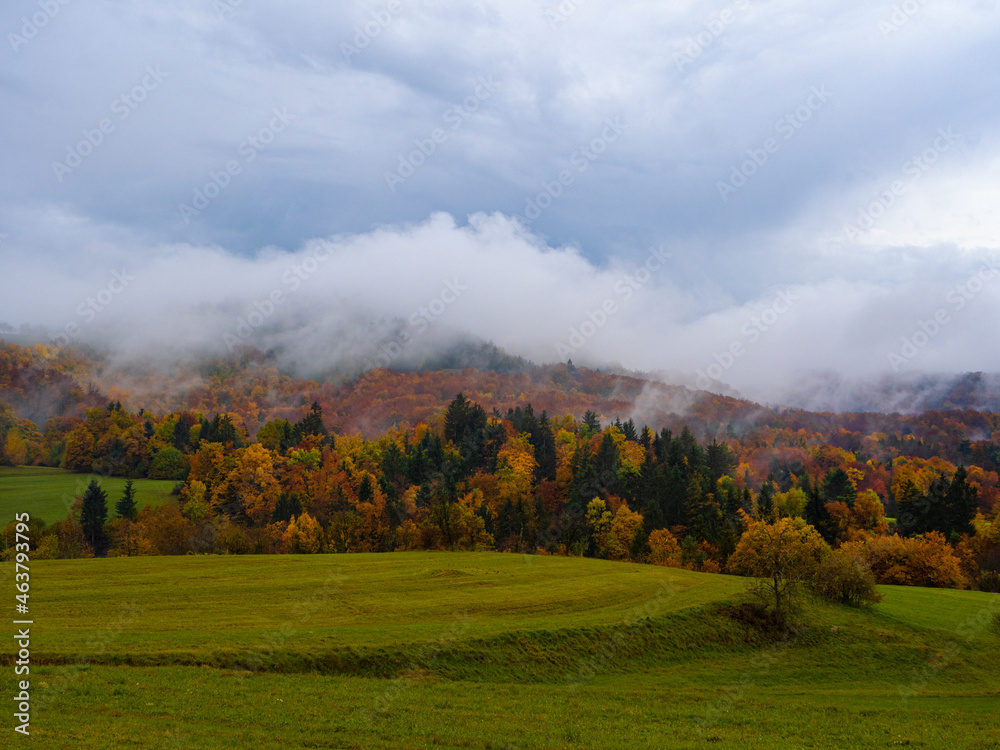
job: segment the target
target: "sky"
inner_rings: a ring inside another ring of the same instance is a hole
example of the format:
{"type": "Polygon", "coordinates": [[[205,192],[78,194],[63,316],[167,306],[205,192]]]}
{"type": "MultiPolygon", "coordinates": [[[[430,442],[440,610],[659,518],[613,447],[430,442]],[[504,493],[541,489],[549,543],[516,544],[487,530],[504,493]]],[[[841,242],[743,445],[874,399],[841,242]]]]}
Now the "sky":
{"type": "Polygon", "coordinates": [[[1000,291],[1000,1],[972,0],[949,2],[644,2],[637,0],[507,0],[495,2],[252,0],[10,0],[0,13],[0,322],[45,325],[61,343],[107,341],[126,352],[178,356],[179,351],[275,348],[300,368],[317,371],[349,360],[391,365],[464,334],[480,337],[537,362],[615,363],[686,382],[774,400],[815,372],[851,377],[1000,370],[996,333],[1000,291]]]}

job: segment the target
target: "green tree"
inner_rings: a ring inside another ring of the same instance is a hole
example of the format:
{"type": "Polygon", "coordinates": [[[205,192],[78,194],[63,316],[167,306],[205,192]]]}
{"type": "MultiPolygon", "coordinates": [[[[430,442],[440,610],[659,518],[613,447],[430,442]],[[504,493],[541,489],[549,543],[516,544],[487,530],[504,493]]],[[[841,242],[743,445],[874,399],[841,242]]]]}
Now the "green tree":
{"type": "Polygon", "coordinates": [[[757,498],[757,518],[763,520],[771,520],[774,515],[775,508],[773,497],[773,489],[770,481],[765,481],[762,485],[757,498]]]}
{"type": "Polygon", "coordinates": [[[123,493],[116,505],[116,513],[118,517],[133,521],[137,519],[137,507],[135,499],[135,491],[132,479],[127,479],[123,493]]]}
{"type": "Polygon", "coordinates": [[[190,426],[184,417],[180,416],[174,426],[172,436],[172,443],[175,448],[181,451],[190,448],[190,426]]]}
{"type": "Polygon", "coordinates": [[[823,491],[824,498],[827,503],[838,501],[846,503],[849,507],[853,507],[857,494],[856,486],[844,469],[836,468],[828,471],[824,478],[823,491]]]}
{"type": "Polygon", "coordinates": [[[815,528],[829,544],[835,537],[832,527],[831,518],[818,485],[811,485],[807,482],[802,486],[808,497],[804,515],[806,522],[815,528]]]}
{"type": "Polygon", "coordinates": [[[107,495],[96,480],[91,480],[83,496],[80,519],[80,523],[85,537],[97,553],[104,548],[104,538],[103,527],[107,519],[107,495]]]}
{"type": "Polygon", "coordinates": [[[184,478],[188,470],[187,462],[183,454],[176,448],[172,446],[167,446],[158,451],[154,457],[148,474],[149,478],[158,479],[169,479],[178,480],[184,478]]]}

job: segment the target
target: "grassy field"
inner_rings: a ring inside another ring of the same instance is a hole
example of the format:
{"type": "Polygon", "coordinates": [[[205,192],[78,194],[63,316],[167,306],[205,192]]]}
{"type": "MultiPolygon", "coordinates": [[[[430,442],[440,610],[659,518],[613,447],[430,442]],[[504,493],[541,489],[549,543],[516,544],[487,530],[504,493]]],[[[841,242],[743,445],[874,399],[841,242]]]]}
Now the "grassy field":
{"type": "MultiPolygon", "coordinates": [[[[126,479],[73,473],[63,469],[43,467],[0,467],[0,527],[12,521],[15,513],[29,512],[33,518],[39,518],[50,524],[63,520],[67,517],[76,495],[82,495],[91,479],[96,479],[107,493],[110,515],[113,516],[114,505],[123,492],[126,479]]],[[[137,492],[136,501],[140,509],[147,504],[154,506],[165,504],[171,499],[170,492],[176,482],[166,480],[132,480],[137,492]]]]}
{"type": "MultiPolygon", "coordinates": [[[[989,626],[1000,597],[981,593],[884,587],[885,603],[869,612],[813,602],[801,616],[802,627],[782,638],[765,636],[731,618],[725,605],[745,586],[743,579],[595,560],[477,553],[403,553],[382,555],[142,558],[36,562],[31,565],[33,748],[494,748],[856,748],[860,747],[995,748],[1000,744],[1000,635],[989,626]]],[[[3,691],[13,690],[13,667],[4,665],[3,691]]],[[[12,587],[10,565],[4,564],[0,587],[12,587]]]]}

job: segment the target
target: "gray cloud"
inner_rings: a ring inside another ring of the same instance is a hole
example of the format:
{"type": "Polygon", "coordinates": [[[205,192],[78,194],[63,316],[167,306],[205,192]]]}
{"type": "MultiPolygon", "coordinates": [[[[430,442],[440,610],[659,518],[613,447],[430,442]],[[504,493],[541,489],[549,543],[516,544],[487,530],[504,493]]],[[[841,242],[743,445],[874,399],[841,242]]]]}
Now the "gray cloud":
{"type": "Polygon", "coordinates": [[[457,274],[471,286],[427,330],[427,340],[469,332],[539,360],[563,359],[560,349],[607,299],[618,305],[573,359],[693,373],[718,364],[720,380],[761,397],[774,397],[804,369],[857,373],[996,369],[988,324],[998,299],[992,280],[960,310],[945,296],[1000,249],[997,80],[1000,20],[997,2],[910,3],[901,17],[894,4],[734,2],[670,4],[512,0],[461,5],[432,2],[323,3],[299,0],[274,7],[246,0],[67,4],[18,1],[0,11],[4,37],[0,98],[4,111],[0,182],[0,320],[86,325],[79,335],[163,348],[173,340],[218,347],[223,333],[274,289],[289,291],[284,271],[322,237],[340,248],[252,337],[255,346],[283,345],[293,359],[336,363],[394,335],[457,274]],[[889,356],[941,308],[951,317],[935,336],[895,370],[889,356]],[[77,311],[123,267],[136,279],[90,322],[77,311]],[[671,258],[627,299],[615,287],[662,246],[671,258]],[[785,290],[799,296],[757,339],[743,330],[785,290]],[[728,368],[718,362],[733,345],[746,347],[728,368]],[[386,320],[375,336],[364,327],[386,320]]]}

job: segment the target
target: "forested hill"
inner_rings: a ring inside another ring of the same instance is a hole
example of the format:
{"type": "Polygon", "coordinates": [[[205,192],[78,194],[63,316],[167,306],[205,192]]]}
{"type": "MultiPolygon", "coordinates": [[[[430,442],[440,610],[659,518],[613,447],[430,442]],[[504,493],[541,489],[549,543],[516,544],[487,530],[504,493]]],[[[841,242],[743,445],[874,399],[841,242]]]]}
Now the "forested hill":
{"type": "Polygon", "coordinates": [[[744,438],[795,445],[818,441],[856,453],[860,458],[906,455],[927,458],[937,455],[955,463],[973,463],[991,471],[1000,468],[1000,418],[995,413],[972,410],[927,411],[921,414],[831,413],[766,408],[752,402],[618,374],[609,374],[565,364],[529,367],[526,372],[498,372],[470,369],[411,372],[377,369],[352,380],[319,382],[299,379],[280,371],[270,357],[250,348],[229,359],[196,361],[167,370],[116,365],[110,356],[68,347],[19,346],[0,343],[0,401],[10,407],[9,416],[32,421],[39,431],[64,432],[90,409],[118,402],[128,411],[164,415],[175,413],[227,416],[251,438],[263,424],[274,419],[299,420],[314,401],[321,406],[326,423],[337,433],[375,437],[394,427],[433,422],[459,391],[492,413],[532,404],[535,412],[580,417],[591,410],[606,424],[618,419],[657,429],[689,427],[700,440],[744,438]]]}

